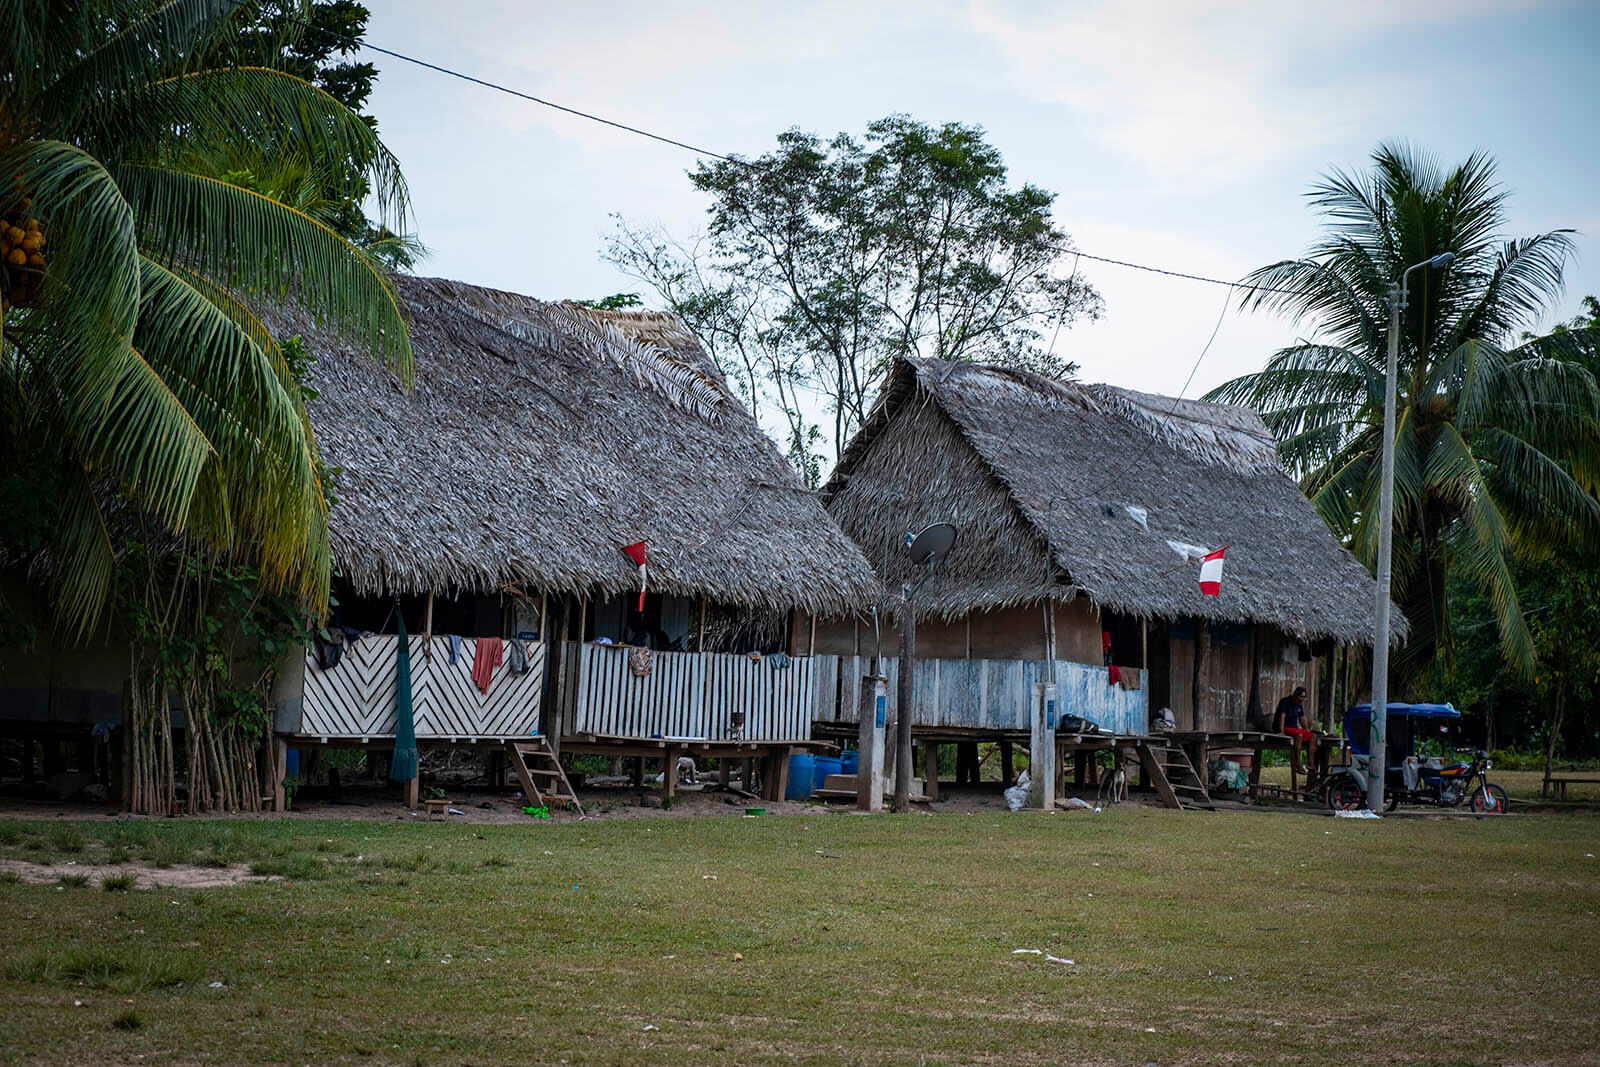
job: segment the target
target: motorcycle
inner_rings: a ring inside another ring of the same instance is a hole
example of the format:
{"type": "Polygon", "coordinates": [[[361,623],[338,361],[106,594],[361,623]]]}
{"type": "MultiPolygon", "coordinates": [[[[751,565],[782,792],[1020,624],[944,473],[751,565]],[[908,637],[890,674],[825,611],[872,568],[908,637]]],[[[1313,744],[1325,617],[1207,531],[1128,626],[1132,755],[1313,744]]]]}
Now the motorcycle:
{"type": "MultiPolygon", "coordinates": [[[[1451,721],[1460,719],[1460,713],[1449,704],[1388,704],[1386,738],[1388,761],[1385,776],[1385,811],[1392,811],[1401,803],[1459,808],[1464,802],[1472,811],[1484,814],[1502,814],[1510,809],[1506,790],[1486,778],[1493,764],[1482,749],[1473,750],[1471,760],[1446,763],[1442,758],[1415,756],[1418,729],[1437,724],[1442,733],[1451,721]]],[[[1326,802],[1333,810],[1353,810],[1367,807],[1367,792],[1372,772],[1370,751],[1371,705],[1359,705],[1346,712],[1343,729],[1352,753],[1350,766],[1333,769],[1323,786],[1326,802]]]]}

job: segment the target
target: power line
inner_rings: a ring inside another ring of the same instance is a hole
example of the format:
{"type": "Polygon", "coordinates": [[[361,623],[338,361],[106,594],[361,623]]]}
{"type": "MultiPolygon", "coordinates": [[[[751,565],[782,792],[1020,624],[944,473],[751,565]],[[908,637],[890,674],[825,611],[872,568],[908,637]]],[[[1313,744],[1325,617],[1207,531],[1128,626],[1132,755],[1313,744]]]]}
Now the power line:
{"type": "Polygon", "coordinates": [[[681,148],[700,155],[749,167],[756,167],[754,163],[703,148],[659,134],[548,100],[498,83],[373,44],[362,38],[323,27],[314,26],[303,18],[284,16],[289,20],[297,23],[309,29],[340,40],[356,48],[364,48],[451,77],[630,133],[681,148]]]}
{"type": "MultiPolygon", "coordinates": [[[[699,155],[751,168],[759,166],[755,162],[708,149],[533,95],[511,87],[371,43],[360,37],[314,25],[302,18],[284,16],[308,29],[340,40],[354,48],[364,48],[416,66],[607,126],[686,150],[699,155]]],[[[1298,295],[1296,290],[1263,286],[1246,286],[1242,283],[1087,253],[1075,248],[1062,247],[1061,251],[1099,262],[1171,277],[1234,288],[1243,287],[1252,291],[1298,295]]]]}
{"type": "MultiPolygon", "coordinates": [[[[1233,283],[1222,283],[1229,285],[1230,292],[1226,293],[1218,318],[1208,339],[1191,368],[1182,388],[1174,399],[1167,415],[1168,420],[1174,417],[1219,331],[1229,305],[1233,283]]],[[[1071,498],[1076,502],[1096,498],[1105,490],[1123,478],[1142,462],[1156,442],[1156,437],[1151,432],[1144,447],[1132,460],[1094,489],[1071,498]]],[[[1055,503],[1052,499],[1052,511],[1055,503]]]]}

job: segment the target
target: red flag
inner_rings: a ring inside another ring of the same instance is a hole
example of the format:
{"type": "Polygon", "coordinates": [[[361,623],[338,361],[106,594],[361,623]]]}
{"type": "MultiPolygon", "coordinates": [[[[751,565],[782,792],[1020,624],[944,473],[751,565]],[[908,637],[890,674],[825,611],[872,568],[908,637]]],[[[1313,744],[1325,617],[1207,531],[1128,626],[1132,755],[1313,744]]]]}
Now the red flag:
{"type": "Polygon", "coordinates": [[[638,602],[637,611],[642,614],[644,608],[647,573],[646,564],[646,541],[642,541],[621,547],[621,551],[639,567],[641,586],[638,602]]]}
{"type": "Polygon", "coordinates": [[[1227,546],[1224,547],[1202,557],[1199,578],[1199,584],[1202,595],[1219,597],[1225,554],[1227,546]]]}

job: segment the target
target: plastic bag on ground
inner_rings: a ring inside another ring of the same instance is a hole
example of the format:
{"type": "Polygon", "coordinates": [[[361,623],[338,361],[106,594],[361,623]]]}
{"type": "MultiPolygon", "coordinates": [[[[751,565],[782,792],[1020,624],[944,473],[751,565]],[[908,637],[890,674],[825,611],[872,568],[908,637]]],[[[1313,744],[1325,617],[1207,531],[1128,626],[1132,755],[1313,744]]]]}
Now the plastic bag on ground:
{"type": "Polygon", "coordinates": [[[1018,811],[1027,806],[1029,788],[1031,781],[1028,771],[1024,770],[1018,776],[1017,784],[1005,790],[1003,794],[1007,806],[1010,811],[1018,811]]]}

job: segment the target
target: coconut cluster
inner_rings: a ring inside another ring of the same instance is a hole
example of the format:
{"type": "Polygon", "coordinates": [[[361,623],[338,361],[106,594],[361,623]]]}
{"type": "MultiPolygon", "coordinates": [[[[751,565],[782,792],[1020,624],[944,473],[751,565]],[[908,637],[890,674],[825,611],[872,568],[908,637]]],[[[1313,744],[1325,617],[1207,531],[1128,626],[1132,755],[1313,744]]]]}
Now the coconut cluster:
{"type": "Polygon", "coordinates": [[[18,173],[13,184],[18,195],[13,211],[0,216],[0,312],[13,307],[26,306],[37,295],[47,264],[45,255],[46,237],[41,220],[28,214],[33,200],[26,193],[24,176],[18,173]]]}

